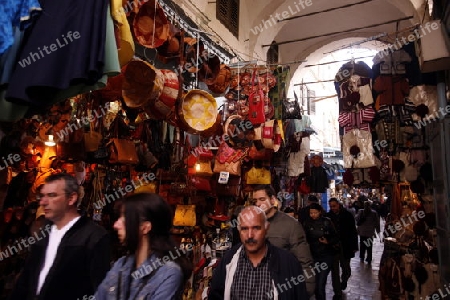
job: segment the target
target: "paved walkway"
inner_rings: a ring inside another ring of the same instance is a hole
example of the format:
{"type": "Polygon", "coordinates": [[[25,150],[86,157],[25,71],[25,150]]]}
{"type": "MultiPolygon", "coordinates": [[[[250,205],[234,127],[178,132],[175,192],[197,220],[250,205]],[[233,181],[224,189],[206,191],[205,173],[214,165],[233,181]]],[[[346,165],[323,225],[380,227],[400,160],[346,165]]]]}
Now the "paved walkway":
{"type": "MultiPolygon", "coordinates": [[[[379,286],[378,274],[380,266],[380,262],[384,247],[384,244],[379,241],[379,239],[374,242],[373,249],[373,259],[371,265],[365,263],[361,263],[359,257],[359,252],[357,252],[351,262],[352,275],[349,280],[347,289],[343,291],[343,299],[350,300],[381,300],[381,292],[378,290],[379,286]]],[[[331,273],[329,274],[326,292],[327,294],[327,300],[332,298],[334,294],[333,292],[331,280],[331,273]]],[[[381,229],[382,233],[384,229],[384,223],[382,220],[381,229]]]]}

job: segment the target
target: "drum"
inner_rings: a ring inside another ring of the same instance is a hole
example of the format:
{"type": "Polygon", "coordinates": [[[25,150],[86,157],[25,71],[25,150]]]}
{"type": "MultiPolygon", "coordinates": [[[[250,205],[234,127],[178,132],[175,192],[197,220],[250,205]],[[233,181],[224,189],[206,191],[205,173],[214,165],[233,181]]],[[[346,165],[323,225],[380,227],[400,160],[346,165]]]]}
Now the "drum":
{"type": "Polygon", "coordinates": [[[161,71],[164,77],[164,86],[162,92],[162,93],[159,98],[159,100],[163,102],[166,106],[172,107],[174,106],[179,92],[179,82],[178,77],[176,73],[170,70],[166,69],[162,69],[161,71]]]}
{"type": "Polygon", "coordinates": [[[140,60],[134,60],[127,64],[125,68],[122,89],[122,96],[127,106],[131,108],[135,108],[140,107],[146,104],[150,101],[156,99],[161,95],[164,85],[164,76],[162,72],[147,62],[140,60]]]}
{"type": "Polygon", "coordinates": [[[168,69],[164,69],[160,70],[163,76],[164,80],[164,86],[161,94],[157,99],[149,101],[143,108],[145,112],[149,114],[152,118],[157,119],[163,120],[167,118],[173,110],[179,91],[179,81],[176,73],[168,69]]]}
{"type": "Polygon", "coordinates": [[[216,101],[214,97],[208,93],[202,90],[195,89],[188,92],[183,98],[178,105],[177,110],[178,119],[179,119],[180,128],[185,131],[192,134],[201,134],[214,126],[217,120],[218,109],[216,101]]]}

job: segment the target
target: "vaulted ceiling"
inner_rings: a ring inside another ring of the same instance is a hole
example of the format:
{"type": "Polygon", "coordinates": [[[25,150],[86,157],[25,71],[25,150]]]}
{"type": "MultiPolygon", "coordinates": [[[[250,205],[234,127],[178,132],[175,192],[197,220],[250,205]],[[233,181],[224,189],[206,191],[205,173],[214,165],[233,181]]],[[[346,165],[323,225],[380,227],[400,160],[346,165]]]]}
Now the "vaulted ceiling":
{"type": "MultiPolygon", "coordinates": [[[[239,41],[245,41],[247,53],[265,61],[268,46],[273,42],[279,43],[278,47],[280,62],[285,63],[307,60],[309,64],[321,58],[325,53],[362,40],[385,33],[389,36],[377,39],[384,42],[391,42],[396,39],[395,32],[410,27],[428,19],[428,14],[424,14],[426,0],[294,0],[283,1],[263,0],[257,0],[249,1],[241,0],[239,41]],[[280,21],[283,17],[289,19],[280,21]],[[257,31],[258,26],[261,30],[257,31]]],[[[372,49],[381,47],[382,43],[367,42],[361,45],[372,49]]],[[[294,68],[299,65],[294,63],[294,68]]]]}

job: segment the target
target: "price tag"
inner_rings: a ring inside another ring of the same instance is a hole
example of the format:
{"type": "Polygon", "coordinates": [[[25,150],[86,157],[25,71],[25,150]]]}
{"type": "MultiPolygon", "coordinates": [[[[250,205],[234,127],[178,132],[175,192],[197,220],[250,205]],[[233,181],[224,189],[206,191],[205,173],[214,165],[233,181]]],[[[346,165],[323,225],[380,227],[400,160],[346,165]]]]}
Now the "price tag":
{"type": "Polygon", "coordinates": [[[220,184],[227,184],[229,179],[229,172],[220,172],[218,182],[220,184]]]}

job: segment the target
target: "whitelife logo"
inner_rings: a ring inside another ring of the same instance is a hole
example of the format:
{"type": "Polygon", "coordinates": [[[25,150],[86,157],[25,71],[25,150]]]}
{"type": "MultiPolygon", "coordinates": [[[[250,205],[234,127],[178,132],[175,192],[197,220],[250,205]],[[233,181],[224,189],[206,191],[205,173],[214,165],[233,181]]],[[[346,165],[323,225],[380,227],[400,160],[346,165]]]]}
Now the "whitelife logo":
{"type": "Polygon", "coordinates": [[[93,110],[93,114],[87,116],[87,117],[83,116],[78,122],[73,122],[69,123],[66,127],[57,132],[56,133],[59,139],[59,141],[63,141],[65,136],[67,136],[75,131],[82,129],[84,125],[85,126],[88,125],[96,120],[101,118],[107,114],[107,110],[109,103],[106,103],[104,107],[100,107],[101,113],[100,115],[97,110],[93,110]]]}
{"type": "Polygon", "coordinates": [[[414,34],[407,35],[409,36],[407,37],[402,37],[395,42],[394,44],[390,45],[387,49],[380,51],[377,55],[380,59],[384,57],[388,56],[394,52],[401,49],[402,47],[423,37],[432,31],[436,30],[440,28],[438,24],[436,23],[427,22],[419,27],[420,28],[413,30],[414,34]]]}
{"type": "Polygon", "coordinates": [[[99,210],[106,206],[106,205],[111,203],[123,197],[128,193],[130,193],[140,187],[156,179],[156,175],[153,173],[144,173],[141,178],[138,179],[139,183],[134,180],[131,181],[131,184],[126,185],[124,188],[120,187],[118,189],[114,190],[114,194],[107,194],[103,196],[103,198],[93,203],[94,208],[99,210]],[[120,192],[120,196],[119,194],[118,192],[120,192]]]}
{"type": "Polygon", "coordinates": [[[44,228],[41,228],[40,232],[36,232],[35,231],[34,236],[29,236],[29,237],[18,240],[12,245],[8,245],[5,250],[0,252],[0,261],[16,254],[23,250],[28,248],[31,245],[43,239],[50,233],[51,229],[51,225],[47,224],[44,228]]]}
{"type": "Polygon", "coordinates": [[[40,47],[37,48],[37,52],[30,52],[28,57],[25,58],[18,62],[21,67],[24,68],[29,65],[36,61],[45,57],[45,55],[48,55],[55,51],[68,45],[68,44],[77,40],[81,37],[80,33],[77,31],[70,31],[65,35],[61,35],[62,41],[57,37],[56,42],[49,45],[51,46],[44,45],[42,48],[40,47]]]}
{"type": "Polygon", "coordinates": [[[300,1],[295,1],[294,4],[295,9],[292,8],[290,4],[288,7],[288,10],[283,11],[280,13],[275,13],[275,16],[271,14],[269,18],[267,20],[263,20],[260,24],[251,29],[250,29],[253,34],[256,35],[263,32],[264,30],[269,28],[275,26],[278,22],[288,18],[298,13],[308,7],[312,5],[312,0],[298,0],[300,1]]]}
{"type": "Polygon", "coordinates": [[[443,119],[449,112],[450,114],[450,105],[447,105],[445,108],[441,107],[439,107],[438,112],[437,110],[434,114],[428,115],[427,115],[419,121],[414,123],[417,129],[422,129],[420,128],[424,127],[429,124],[433,121],[435,121],[438,119],[443,119]]]}

